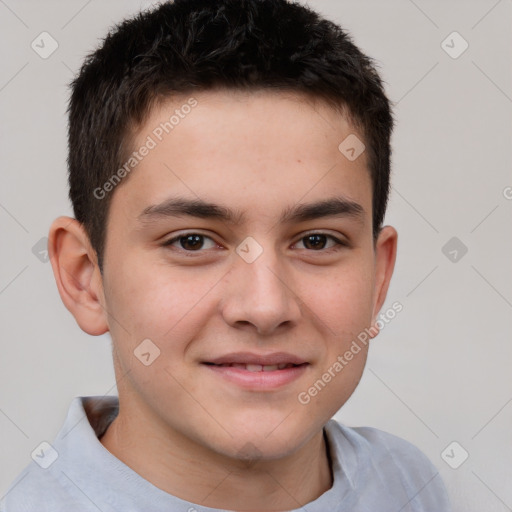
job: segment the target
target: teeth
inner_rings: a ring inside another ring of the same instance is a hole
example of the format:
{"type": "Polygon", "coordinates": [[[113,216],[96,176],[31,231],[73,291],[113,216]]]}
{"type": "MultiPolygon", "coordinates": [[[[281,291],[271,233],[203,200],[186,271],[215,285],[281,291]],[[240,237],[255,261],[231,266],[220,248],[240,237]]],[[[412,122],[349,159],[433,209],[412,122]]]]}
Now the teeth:
{"type": "Polygon", "coordinates": [[[255,364],[247,364],[246,366],[246,370],[252,372],[257,372],[262,371],[265,367],[261,365],[255,364]]]}
{"type": "Polygon", "coordinates": [[[256,364],[234,363],[225,363],[218,366],[227,367],[231,367],[243,369],[251,372],[270,371],[282,370],[282,369],[294,367],[295,365],[291,363],[282,363],[275,365],[262,365],[256,364]]]}

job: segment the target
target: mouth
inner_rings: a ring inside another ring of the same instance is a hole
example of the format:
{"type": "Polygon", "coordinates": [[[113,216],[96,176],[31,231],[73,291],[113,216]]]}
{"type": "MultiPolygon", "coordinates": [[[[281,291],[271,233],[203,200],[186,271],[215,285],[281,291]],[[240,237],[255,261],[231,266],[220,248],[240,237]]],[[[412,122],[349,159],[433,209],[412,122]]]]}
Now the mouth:
{"type": "Polygon", "coordinates": [[[282,369],[288,366],[298,366],[304,364],[308,364],[306,360],[294,354],[283,352],[277,352],[264,354],[260,354],[249,352],[234,352],[202,362],[206,364],[220,366],[229,366],[240,365],[254,367],[248,371],[272,371],[278,369],[282,369]],[[269,368],[265,370],[256,367],[269,368]]]}
{"type": "Polygon", "coordinates": [[[228,355],[209,361],[205,361],[201,364],[214,372],[212,373],[245,389],[260,390],[271,390],[289,383],[299,378],[310,364],[301,358],[291,354],[281,353],[262,355],[247,353],[237,353],[228,355]]]}
{"type": "Polygon", "coordinates": [[[239,368],[251,372],[268,372],[280,370],[301,366],[308,364],[308,363],[297,364],[289,363],[283,363],[271,365],[256,364],[242,363],[221,363],[223,364],[208,363],[207,361],[206,365],[221,367],[226,367],[239,368]]]}

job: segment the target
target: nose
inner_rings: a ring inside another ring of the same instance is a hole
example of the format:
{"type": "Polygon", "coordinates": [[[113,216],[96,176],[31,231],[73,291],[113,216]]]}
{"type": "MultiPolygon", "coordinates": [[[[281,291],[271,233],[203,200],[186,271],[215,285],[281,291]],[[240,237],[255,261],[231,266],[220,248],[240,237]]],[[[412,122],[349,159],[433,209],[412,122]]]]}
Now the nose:
{"type": "Polygon", "coordinates": [[[222,312],[225,321],[234,328],[252,330],[263,336],[274,334],[279,330],[291,327],[297,324],[301,314],[300,299],[297,295],[287,272],[275,253],[266,249],[256,260],[250,263],[235,255],[235,259],[226,287],[223,291],[222,312]]]}

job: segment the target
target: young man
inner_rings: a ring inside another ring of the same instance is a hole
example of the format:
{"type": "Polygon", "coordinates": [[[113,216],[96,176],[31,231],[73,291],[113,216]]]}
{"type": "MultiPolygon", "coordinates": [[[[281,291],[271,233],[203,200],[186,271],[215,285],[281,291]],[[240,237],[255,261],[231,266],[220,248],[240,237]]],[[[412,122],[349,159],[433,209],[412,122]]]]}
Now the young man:
{"type": "Polygon", "coordinates": [[[83,330],[94,336],[110,331],[119,397],[77,397],[72,404],[65,424],[54,443],[41,448],[40,463],[33,462],[10,488],[2,510],[9,512],[50,511],[183,511],[234,510],[257,511],[447,511],[449,506],[440,476],[425,456],[408,442],[372,428],[347,428],[331,419],[356,389],[365,365],[369,337],[375,336],[395,261],[397,232],[382,224],[388,196],[392,121],[389,102],[370,59],[361,53],[342,30],[305,7],[282,0],[176,0],[121,24],[108,36],[101,47],[87,59],[72,87],[69,133],[69,184],[76,219],[61,217],[51,226],[48,249],[61,298],[83,330]]]}

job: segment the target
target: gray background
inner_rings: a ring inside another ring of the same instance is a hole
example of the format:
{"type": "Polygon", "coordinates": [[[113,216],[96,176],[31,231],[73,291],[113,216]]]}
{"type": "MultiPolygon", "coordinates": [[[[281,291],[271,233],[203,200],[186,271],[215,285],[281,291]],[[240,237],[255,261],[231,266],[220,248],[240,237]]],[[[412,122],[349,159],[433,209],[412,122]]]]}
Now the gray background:
{"type": "MultiPolygon", "coordinates": [[[[371,425],[402,436],[419,446],[439,469],[448,487],[455,512],[499,512],[512,509],[512,444],[510,435],[512,416],[511,342],[512,296],[511,162],[512,58],[512,0],[444,1],[408,0],[378,1],[312,0],[308,3],[352,32],[355,42],[379,62],[390,98],[396,103],[397,128],[394,134],[393,187],[387,221],[400,232],[397,266],[384,310],[397,300],[404,308],[373,342],[363,382],[336,418],[350,425],[371,425]],[[470,455],[457,469],[451,468],[462,461],[463,448],[470,455]],[[443,248],[452,237],[457,237],[454,247],[443,248]],[[464,44],[455,31],[470,45],[456,58],[464,44]],[[443,452],[455,440],[458,445],[443,452]]],[[[116,394],[108,335],[92,338],[81,331],[60,301],[51,270],[40,247],[52,220],[60,214],[71,214],[66,187],[66,126],[67,86],[85,56],[106,33],[108,26],[152,2],[128,1],[28,1],[0,0],[0,79],[1,147],[0,218],[2,241],[2,263],[0,267],[1,348],[0,379],[0,499],[8,485],[29,461],[31,452],[44,440],[51,442],[60,428],[73,396],[116,394]],[[60,45],[54,53],[44,60],[30,46],[46,30],[60,45]]]]}

